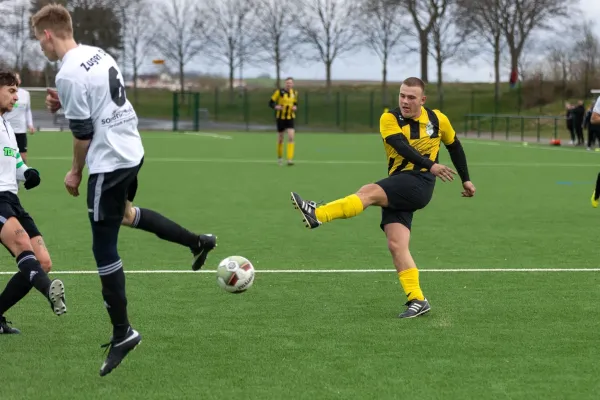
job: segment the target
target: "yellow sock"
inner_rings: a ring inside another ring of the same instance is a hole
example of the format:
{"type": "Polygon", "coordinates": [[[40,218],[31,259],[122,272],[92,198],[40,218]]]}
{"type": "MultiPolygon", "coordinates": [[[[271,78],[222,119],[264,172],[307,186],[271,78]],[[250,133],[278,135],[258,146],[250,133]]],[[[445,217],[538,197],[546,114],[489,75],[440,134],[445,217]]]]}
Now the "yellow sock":
{"type": "Polygon", "coordinates": [[[347,218],[351,218],[361,213],[364,209],[361,199],[355,194],[334,201],[319,207],[316,210],[316,217],[321,223],[329,222],[335,219],[347,218]]]}
{"type": "Polygon", "coordinates": [[[283,143],[279,143],[279,141],[277,147],[277,152],[278,158],[282,158],[283,156],[283,143]]]}
{"type": "Polygon", "coordinates": [[[294,156],[294,144],[293,142],[287,144],[287,160],[293,160],[294,156]]]}
{"type": "Polygon", "coordinates": [[[399,280],[406,294],[408,301],[415,300],[424,300],[424,296],[419,283],[419,272],[417,268],[411,268],[398,273],[399,280]]]}

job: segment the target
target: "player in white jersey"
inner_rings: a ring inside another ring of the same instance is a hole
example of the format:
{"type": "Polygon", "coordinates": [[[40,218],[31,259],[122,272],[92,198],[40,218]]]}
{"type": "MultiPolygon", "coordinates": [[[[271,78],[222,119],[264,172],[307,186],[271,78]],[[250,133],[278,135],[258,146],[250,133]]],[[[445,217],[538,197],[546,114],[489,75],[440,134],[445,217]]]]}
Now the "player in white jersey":
{"type": "Polygon", "coordinates": [[[20,333],[17,329],[10,327],[3,314],[26,296],[33,286],[48,299],[53,310],[58,316],[67,311],[64,299],[64,286],[61,280],[51,281],[47,274],[51,268],[51,259],[41,234],[32,218],[23,208],[18,197],[18,182],[23,181],[26,191],[41,184],[38,171],[29,167],[22,161],[17,146],[15,134],[10,123],[4,119],[4,115],[12,109],[17,99],[17,78],[12,72],[0,72],[0,146],[3,150],[0,154],[0,240],[16,260],[19,271],[9,281],[5,289],[0,295],[0,334],[20,333]]]}
{"type": "Polygon", "coordinates": [[[50,61],[62,61],[56,80],[57,92],[50,90],[46,100],[47,107],[54,113],[62,107],[74,137],[74,152],[72,168],[65,177],[65,186],[71,195],[78,196],[84,166],[87,162],[89,173],[87,196],[88,212],[91,224],[93,241],[93,251],[102,284],[102,293],[113,327],[113,337],[107,345],[109,353],[100,370],[101,377],[110,373],[141,340],[140,334],[130,326],[127,314],[127,300],[125,292],[125,278],[120,257],[117,250],[117,239],[121,224],[154,233],[160,238],[188,247],[193,255],[192,270],[201,269],[208,254],[216,245],[216,238],[212,235],[198,235],[189,231],[155,211],[132,206],[138,186],[138,174],[143,162],[144,150],[138,129],[136,113],[126,96],[123,78],[115,60],[100,48],[77,44],[73,37],[72,21],[69,13],[62,5],[50,4],[45,6],[31,18],[36,37],[40,42],[43,52],[50,61]]]}
{"type": "Polygon", "coordinates": [[[18,73],[16,75],[19,87],[18,90],[18,100],[15,104],[12,111],[8,112],[4,117],[7,121],[11,123],[16,135],[19,152],[24,162],[27,163],[27,131],[32,135],[35,131],[31,110],[31,102],[30,93],[26,90],[20,87],[22,82],[18,73]]]}

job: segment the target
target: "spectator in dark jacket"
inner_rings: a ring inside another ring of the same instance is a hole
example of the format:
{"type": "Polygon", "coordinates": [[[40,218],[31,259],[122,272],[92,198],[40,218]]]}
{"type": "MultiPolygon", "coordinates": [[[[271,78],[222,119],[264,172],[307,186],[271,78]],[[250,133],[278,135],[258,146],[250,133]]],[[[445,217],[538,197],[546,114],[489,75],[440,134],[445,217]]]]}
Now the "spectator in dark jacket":
{"type": "Polygon", "coordinates": [[[583,100],[579,100],[577,106],[573,110],[573,123],[575,132],[577,137],[577,145],[583,145],[584,143],[583,127],[584,119],[586,112],[583,100]]]}
{"type": "Polygon", "coordinates": [[[576,137],[574,129],[573,120],[573,106],[568,101],[566,104],[565,102],[566,116],[566,122],[567,128],[569,131],[571,138],[570,144],[576,144],[576,137]]]}
{"type": "Polygon", "coordinates": [[[597,140],[600,148],[600,125],[591,124],[591,118],[594,106],[593,102],[585,115],[583,124],[583,128],[588,130],[588,135],[587,150],[591,150],[594,146],[594,145],[597,140]]]}

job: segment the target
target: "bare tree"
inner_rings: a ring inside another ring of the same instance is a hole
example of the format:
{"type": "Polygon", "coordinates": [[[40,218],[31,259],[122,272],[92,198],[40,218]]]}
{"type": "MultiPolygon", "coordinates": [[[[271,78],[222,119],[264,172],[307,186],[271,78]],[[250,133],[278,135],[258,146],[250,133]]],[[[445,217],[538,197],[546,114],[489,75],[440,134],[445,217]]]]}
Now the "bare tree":
{"type": "Polygon", "coordinates": [[[13,68],[20,71],[24,66],[26,62],[31,42],[30,36],[29,15],[29,4],[23,0],[15,4],[10,8],[6,9],[7,16],[4,23],[4,40],[5,50],[13,57],[11,63],[13,68]]]}
{"type": "Polygon", "coordinates": [[[298,44],[294,34],[294,29],[292,25],[295,16],[289,12],[296,0],[255,0],[256,18],[256,33],[254,36],[258,48],[262,53],[262,59],[275,67],[276,77],[276,87],[279,88],[281,79],[281,71],[285,63],[289,62],[298,57],[294,50],[298,44]]]}
{"type": "Polygon", "coordinates": [[[382,100],[385,104],[387,100],[387,83],[388,63],[394,51],[398,49],[404,42],[400,39],[406,35],[405,24],[406,18],[402,13],[394,12],[390,12],[389,4],[389,0],[362,0],[360,7],[362,17],[360,21],[359,28],[364,38],[362,38],[369,49],[378,56],[382,64],[382,100]]]}
{"type": "Polygon", "coordinates": [[[254,43],[252,36],[251,38],[252,29],[250,25],[252,22],[252,2],[245,0],[220,0],[209,3],[204,18],[211,20],[214,24],[214,29],[209,38],[207,52],[209,57],[227,66],[229,74],[230,101],[233,99],[234,79],[235,70],[240,67],[246,62],[249,62],[252,55],[251,47],[254,43]]]}
{"type": "Polygon", "coordinates": [[[447,7],[444,14],[440,14],[432,25],[431,30],[432,49],[430,49],[430,53],[436,63],[437,75],[438,101],[438,107],[442,109],[444,101],[443,80],[443,68],[445,64],[456,62],[466,62],[463,60],[469,60],[478,52],[471,42],[473,30],[467,28],[462,24],[454,23],[462,17],[459,9],[453,0],[448,0],[447,7]]]}
{"type": "Polygon", "coordinates": [[[185,75],[184,70],[186,66],[197,57],[206,44],[205,40],[207,30],[206,19],[202,13],[201,6],[197,0],[170,0],[156,2],[152,6],[155,10],[153,24],[162,27],[154,35],[151,41],[152,46],[169,62],[176,62],[180,82],[181,92],[185,93],[185,75]]]}
{"type": "Polygon", "coordinates": [[[564,17],[568,15],[567,11],[570,7],[569,3],[562,0],[500,0],[501,4],[500,24],[507,43],[511,59],[511,71],[518,70],[519,59],[526,43],[532,32],[537,29],[543,29],[551,27],[550,23],[556,21],[560,17],[564,17]]]}
{"type": "Polygon", "coordinates": [[[357,2],[350,0],[299,0],[295,2],[297,7],[295,14],[296,24],[299,31],[299,40],[312,50],[312,56],[306,57],[316,61],[320,61],[325,65],[326,73],[326,84],[328,93],[331,94],[331,68],[336,59],[346,53],[357,48],[359,44],[359,31],[357,27],[357,19],[359,8],[357,2]]]}
{"type": "Polygon", "coordinates": [[[590,78],[593,78],[597,70],[598,64],[600,60],[600,41],[593,31],[593,26],[591,21],[586,21],[580,28],[580,33],[576,36],[578,39],[574,46],[574,58],[578,63],[580,67],[583,83],[583,95],[587,96],[590,89],[590,78]]]}
{"type": "Polygon", "coordinates": [[[505,0],[457,0],[458,11],[463,17],[458,22],[463,27],[460,29],[470,29],[474,31],[482,41],[488,45],[492,53],[494,69],[495,89],[495,101],[498,102],[500,95],[500,65],[503,42],[501,19],[503,10],[501,3],[505,0]]]}
{"type": "Polygon", "coordinates": [[[151,6],[148,0],[127,0],[126,12],[124,18],[127,22],[125,26],[124,35],[124,49],[123,62],[126,68],[130,67],[132,72],[133,86],[133,103],[137,106],[138,100],[138,92],[137,83],[139,70],[146,58],[151,47],[151,37],[148,28],[152,21],[151,6]]]}
{"type": "MultiPolygon", "coordinates": [[[[444,16],[449,0],[395,0],[407,10],[412,19],[417,32],[418,39],[420,44],[421,68],[421,79],[425,82],[429,82],[428,75],[429,41],[431,30],[438,19],[444,16]]],[[[393,10],[389,10],[389,12],[400,12],[393,10]]]]}

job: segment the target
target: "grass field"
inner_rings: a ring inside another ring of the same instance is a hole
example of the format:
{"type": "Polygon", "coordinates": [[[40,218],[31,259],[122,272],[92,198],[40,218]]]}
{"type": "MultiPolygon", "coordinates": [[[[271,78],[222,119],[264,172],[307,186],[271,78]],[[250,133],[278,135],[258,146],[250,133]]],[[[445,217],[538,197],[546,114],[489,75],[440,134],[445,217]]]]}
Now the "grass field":
{"type": "MultiPolygon", "coordinates": [[[[144,133],[146,156],[137,204],[166,214],[194,231],[217,233],[220,242],[202,273],[191,273],[189,251],[145,233],[126,229],[121,232],[120,251],[127,272],[130,318],[145,340],[113,374],[101,379],[97,372],[104,358],[100,345],[109,341],[110,329],[91,252],[91,239],[84,198],[70,198],[61,183],[70,164],[70,133],[39,133],[30,138],[29,164],[41,170],[42,186],[20,196],[42,231],[53,256],[54,274],[65,282],[69,313],[57,319],[38,293],[32,293],[6,315],[24,334],[0,337],[2,399],[118,398],[123,399],[283,399],[538,399],[596,399],[599,389],[598,306],[600,299],[596,227],[600,211],[590,208],[589,199],[598,170],[600,153],[568,149],[468,140],[464,142],[477,195],[471,199],[460,198],[460,183],[439,183],[430,205],[415,216],[411,250],[421,270],[421,284],[433,307],[429,315],[409,321],[396,318],[406,299],[399,285],[379,225],[379,209],[369,209],[353,220],[337,221],[313,231],[306,230],[288,198],[291,189],[317,201],[339,198],[384,175],[387,167],[378,135],[298,134],[296,167],[280,167],[274,162],[275,138],[268,134],[204,134],[144,133]],[[234,253],[250,258],[258,271],[254,286],[244,294],[232,295],[218,289],[214,272],[217,262],[234,253]]],[[[0,267],[1,287],[16,268],[7,253],[0,267]]],[[[442,162],[449,159],[442,149],[442,162]]]]}

